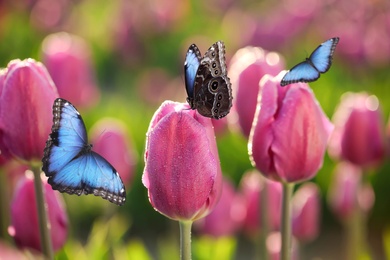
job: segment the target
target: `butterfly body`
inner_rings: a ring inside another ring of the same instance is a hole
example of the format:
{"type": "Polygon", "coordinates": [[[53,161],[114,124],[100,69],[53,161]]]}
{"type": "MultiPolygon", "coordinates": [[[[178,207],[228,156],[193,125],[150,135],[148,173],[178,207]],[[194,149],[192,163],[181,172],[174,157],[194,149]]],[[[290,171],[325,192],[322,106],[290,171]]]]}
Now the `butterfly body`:
{"type": "Polygon", "coordinates": [[[195,44],[192,44],[189,48],[186,56],[186,60],[184,65],[186,90],[188,96],[187,101],[192,109],[196,109],[202,116],[218,119],[222,118],[228,114],[232,105],[232,93],[230,80],[227,76],[227,71],[225,57],[225,48],[223,42],[219,41],[210,47],[202,58],[200,52],[195,44]]]}
{"type": "Polygon", "coordinates": [[[311,82],[317,80],[320,76],[321,73],[327,72],[330,68],[332,61],[333,54],[337,45],[339,41],[339,37],[335,37],[328,40],[323,43],[315,49],[309,58],[295,66],[287,72],[281,81],[280,85],[283,86],[294,83],[301,82],[311,82]]]}
{"type": "Polygon", "coordinates": [[[87,135],[84,123],[80,115],[74,106],[69,102],[63,99],[59,98],[54,101],[53,108],[53,122],[52,131],[46,144],[42,161],[43,165],[42,169],[48,178],[48,183],[56,190],[70,194],[94,194],[110,201],[118,205],[123,205],[125,202],[126,194],[124,185],[118,173],[110,163],[97,153],[92,150],[92,145],[87,143],[87,135]]]}

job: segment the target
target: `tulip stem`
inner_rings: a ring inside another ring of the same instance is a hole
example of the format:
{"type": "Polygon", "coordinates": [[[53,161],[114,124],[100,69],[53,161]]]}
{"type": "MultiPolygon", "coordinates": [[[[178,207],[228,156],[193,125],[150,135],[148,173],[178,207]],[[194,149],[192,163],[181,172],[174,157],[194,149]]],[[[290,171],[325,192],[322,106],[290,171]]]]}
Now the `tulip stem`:
{"type": "Polygon", "coordinates": [[[259,216],[261,220],[260,235],[259,240],[259,247],[257,251],[261,250],[260,251],[257,255],[259,260],[260,259],[268,260],[268,253],[266,244],[266,240],[270,229],[269,227],[270,223],[269,218],[268,191],[268,185],[264,183],[263,188],[261,191],[260,196],[260,201],[259,199],[260,204],[261,214],[259,214],[259,216]]]}
{"type": "Polygon", "coordinates": [[[283,183],[283,192],[282,213],[281,234],[282,238],[281,253],[281,259],[284,260],[290,260],[291,258],[291,242],[292,238],[291,211],[291,202],[294,185],[293,183],[283,183]]]}
{"type": "Polygon", "coordinates": [[[0,175],[0,186],[1,184],[0,191],[0,208],[1,206],[0,212],[2,213],[0,217],[1,227],[0,226],[1,232],[1,238],[10,242],[10,237],[7,232],[7,228],[10,223],[9,214],[8,215],[10,205],[9,202],[8,189],[6,176],[4,171],[1,170],[0,175]]]}
{"type": "Polygon", "coordinates": [[[50,224],[47,217],[47,205],[45,201],[44,192],[43,185],[42,187],[41,172],[40,167],[34,167],[33,165],[32,170],[34,174],[34,183],[36,200],[37,206],[39,225],[40,236],[41,248],[43,254],[49,259],[54,259],[52,245],[50,237],[50,224]]]}
{"type": "Polygon", "coordinates": [[[181,221],[179,222],[180,226],[180,255],[181,253],[180,259],[183,260],[191,260],[191,231],[192,221],[181,221]]]}

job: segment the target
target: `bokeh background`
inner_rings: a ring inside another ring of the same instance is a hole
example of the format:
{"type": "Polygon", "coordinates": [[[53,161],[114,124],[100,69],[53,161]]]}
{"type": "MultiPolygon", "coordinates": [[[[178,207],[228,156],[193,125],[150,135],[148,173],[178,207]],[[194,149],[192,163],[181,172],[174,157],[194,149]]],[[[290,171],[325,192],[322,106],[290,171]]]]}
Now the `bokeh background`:
{"type": "MultiPolygon", "coordinates": [[[[90,65],[86,70],[88,84],[97,91],[91,93],[85,106],[78,106],[88,129],[101,118],[112,117],[125,122],[128,137],[133,148],[134,164],[133,175],[126,184],[128,194],[125,206],[119,208],[93,196],[77,196],[63,195],[70,224],[69,237],[65,246],[57,255],[58,259],[72,259],[76,257],[97,259],[124,256],[134,259],[178,259],[178,224],[155,212],[148,201],[147,192],[141,181],[143,169],[143,153],[147,128],[153,113],[165,99],[184,102],[186,97],[183,70],[184,59],[189,44],[196,43],[203,54],[216,40],[224,40],[226,47],[226,58],[228,62],[237,50],[249,45],[258,46],[270,51],[279,52],[284,58],[288,68],[303,60],[322,42],[331,37],[340,37],[331,69],[318,80],[310,85],[326,114],[331,118],[342,94],[349,91],[357,92],[365,91],[378,97],[384,122],[388,121],[390,109],[390,2],[386,0],[367,1],[363,0],[325,0],[242,1],[224,0],[203,1],[187,0],[134,0],[130,1],[76,0],[12,0],[0,2],[0,65],[5,68],[11,59],[33,58],[45,64],[45,55],[51,51],[46,43],[52,33],[65,32],[79,36],[86,49],[82,54],[89,53],[90,65]]],[[[314,180],[320,186],[322,199],[322,216],[320,236],[305,247],[305,260],[315,256],[324,259],[337,257],[343,246],[342,226],[326,205],[326,197],[335,162],[326,155],[324,165],[314,180]]],[[[368,219],[368,239],[374,255],[385,258],[385,233],[390,223],[389,174],[390,166],[387,157],[378,167],[365,175],[374,188],[376,200],[368,219]]],[[[246,139],[233,125],[217,136],[217,140],[223,173],[237,185],[245,171],[252,168],[248,156],[246,139]]],[[[252,249],[251,242],[241,233],[236,236],[237,245],[236,260],[251,256],[252,249]]],[[[64,76],[57,84],[72,84],[73,79],[71,68],[53,66],[49,73],[64,76]]],[[[208,250],[202,248],[200,235],[195,234],[194,259],[212,259],[197,252],[208,250]]],[[[224,241],[224,247],[228,249],[229,242],[224,241]]]]}

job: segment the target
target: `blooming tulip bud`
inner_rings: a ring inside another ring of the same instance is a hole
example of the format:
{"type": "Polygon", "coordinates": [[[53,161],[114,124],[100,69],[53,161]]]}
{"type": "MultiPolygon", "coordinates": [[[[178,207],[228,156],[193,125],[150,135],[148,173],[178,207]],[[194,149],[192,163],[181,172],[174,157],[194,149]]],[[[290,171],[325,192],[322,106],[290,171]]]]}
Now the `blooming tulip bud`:
{"type": "Polygon", "coordinates": [[[316,184],[312,183],[305,183],[296,191],[294,195],[292,200],[293,222],[293,233],[294,237],[301,241],[309,241],[313,240],[317,237],[319,233],[320,217],[321,216],[320,211],[321,207],[320,205],[319,190],[316,184]]]}
{"type": "MultiPolygon", "coordinates": [[[[23,178],[15,191],[14,196],[11,202],[11,221],[10,234],[14,239],[16,244],[21,247],[29,247],[41,251],[38,223],[38,216],[36,203],[34,183],[31,178],[23,178]]],[[[67,235],[68,221],[60,194],[55,192],[46,181],[43,184],[45,192],[45,196],[48,214],[48,221],[50,221],[50,231],[53,248],[54,250],[58,250],[65,244],[67,235]]]]}
{"type": "Polygon", "coordinates": [[[384,125],[377,97],[372,95],[370,96],[366,93],[347,93],[342,96],[341,102],[336,111],[332,120],[335,125],[335,130],[330,140],[329,149],[330,154],[336,157],[340,157],[362,167],[367,166],[371,166],[379,163],[384,157],[386,147],[384,135],[384,125]]]}
{"type": "Polygon", "coordinates": [[[94,146],[94,151],[100,154],[110,162],[119,173],[124,183],[130,183],[134,175],[133,169],[136,163],[136,155],[134,150],[130,144],[130,141],[127,137],[127,131],[125,125],[121,121],[109,118],[105,118],[98,121],[91,130],[91,139],[94,146]]]}
{"type": "Polygon", "coordinates": [[[259,89],[259,81],[265,74],[276,75],[284,68],[284,61],[278,53],[273,52],[269,52],[257,47],[247,47],[237,51],[235,55],[231,59],[229,73],[231,79],[232,85],[236,87],[236,92],[233,101],[234,102],[233,109],[237,112],[238,118],[238,122],[244,135],[247,137],[249,136],[256,108],[259,89]]]}
{"type": "Polygon", "coordinates": [[[162,104],[153,117],[148,129],[145,153],[145,166],[142,179],[143,183],[148,190],[149,200],[153,207],[162,214],[172,219],[180,221],[195,220],[205,216],[214,208],[220,196],[222,181],[222,176],[216,143],[211,119],[196,114],[194,110],[189,110],[189,105],[167,101],[162,104]]]}
{"type": "Polygon", "coordinates": [[[63,32],[48,35],[43,42],[42,46],[44,63],[46,66],[57,87],[60,97],[69,100],[77,107],[85,107],[92,106],[99,98],[99,92],[97,88],[91,63],[90,50],[86,42],[80,37],[63,32]]]}
{"type": "Polygon", "coordinates": [[[196,225],[200,230],[203,234],[207,234],[216,237],[232,235],[235,233],[242,223],[245,216],[245,208],[242,196],[236,192],[233,186],[226,178],[223,182],[223,187],[221,197],[214,210],[208,215],[204,218],[195,222],[196,225]]]}
{"type": "Polygon", "coordinates": [[[287,182],[301,182],[310,179],[315,175],[322,165],[327,142],[329,136],[333,127],[317,102],[311,89],[305,83],[292,84],[283,88],[280,87],[280,81],[285,72],[281,72],[277,77],[272,77],[268,75],[264,76],[260,82],[260,89],[257,108],[249,140],[248,147],[252,164],[258,168],[260,172],[268,178],[275,180],[287,182]]]}
{"type": "Polygon", "coordinates": [[[46,141],[51,129],[52,121],[52,106],[53,102],[58,96],[57,90],[46,69],[42,64],[31,59],[24,60],[13,60],[8,65],[2,88],[2,94],[0,98],[0,137],[2,137],[2,144],[13,156],[26,161],[41,160],[46,141]]]}

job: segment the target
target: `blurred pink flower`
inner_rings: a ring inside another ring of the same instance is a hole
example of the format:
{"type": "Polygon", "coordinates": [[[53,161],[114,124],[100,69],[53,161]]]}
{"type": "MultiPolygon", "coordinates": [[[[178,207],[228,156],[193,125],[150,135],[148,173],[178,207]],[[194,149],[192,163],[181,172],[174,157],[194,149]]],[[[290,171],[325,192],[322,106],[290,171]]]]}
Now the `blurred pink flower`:
{"type": "Polygon", "coordinates": [[[26,254],[23,253],[23,251],[17,249],[10,246],[4,242],[3,243],[0,239],[0,259],[11,259],[9,260],[16,259],[20,260],[37,259],[43,259],[43,256],[35,255],[37,254],[31,255],[31,251],[26,254]]]}
{"type": "MultiPolygon", "coordinates": [[[[281,233],[277,231],[273,232],[271,232],[268,236],[266,240],[266,245],[268,253],[268,258],[271,260],[277,260],[281,259],[280,254],[282,241],[281,240],[281,233]]],[[[294,238],[292,238],[291,253],[291,260],[296,260],[300,259],[299,254],[299,248],[297,242],[294,238]]]]}
{"type": "Polygon", "coordinates": [[[355,213],[355,211],[360,209],[363,213],[367,214],[371,209],[374,204],[375,199],[375,195],[370,184],[362,184],[362,169],[348,162],[341,162],[337,166],[333,175],[333,179],[331,182],[328,193],[328,202],[333,211],[340,219],[347,220],[355,213]]]}
{"type": "Polygon", "coordinates": [[[46,69],[42,64],[31,59],[24,60],[14,60],[9,63],[4,78],[0,100],[0,129],[2,140],[0,143],[4,146],[0,150],[7,149],[13,156],[26,161],[41,160],[46,141],[51,129],[52,121],[52,106],[53,102],[58,96],[57,90],[46,69]]]}
{"type": "Polygon", "coordinates": [[[124,183],[129,184],[133,178],[134,174],[134,169],[137,159],[136,152],[132,145],[128,136],[128,132],[123,122],[112,118],[102,118],[91,128],[91,142],[94,146],[94,151],[100,154],[110,162],[119,173],[124,183]]]}
{"type": "Polygon", "coordinates": [[[194,110],[190,110],[188,104],[177,103],[170,101],[166,101],[158,109],[151,120],[147,134],[145,154],[145,166],[142,180],[144,185],[148,190],[149,200],[153,207],[162,214],[172,219],[181,221],[186,220],[195,220],[205,216],[213,210],[219,199],[222,186],[222,176],[213,127],[210,119],[197,115],[194,110]]]}
{"type": "Polygon", "coordinates": [[[379,106],[379,102],[376,96],[365,93],[352,93],[348,92],[343,95],[340,103],[332,119],[335,126],[335,130],[331,137],[329,145],[329,153],[334,157],[344,159],[362,167],[369,166],[375,166],[383,160],[385,153],[386,146],[385,141],[384,124],[379,106]]]}
{"type": "Polygon", "coordinates": [[[280,87],[280,81],[285,72],[281,72],[277,77],[272,77],[268,75],[263,77],[260,83],[260,89],[257,108],[248,144],[248,147],[252,164],[257,167],[264,176],[273,180],[288,182],[301,182],[312,178],[322,166],[324,154],[329,136],[334,128],[322,110],[310,88],[305,84],[301,83],[289,85],[285,87],[280,87]]]}
{"type": "Polygon", "coordinates": [[[86,42],[80,37],[63,32],[47,35],[42,44],[43,60],[58,89],[60,97],[69,100],[77,107],[89,107],[95,104],[99,98],[99,90],[96,84],[91,58],[90,49],[86,42]]]}
{"type": "Polygon", "coordinates": [[[292,207],[293,233],[294,237],[301,241],[308,242],[314,240],[319,234],[321,212],[321,208],[319,194],[319,190],[316,184],[308,182],[302,185],[295,193],[292,200],[292,207]]]}
{"type": "Polygon", "coordinates": [[[232,183],[224,178],[221,197],[219,201],[213,211],[208,215],[206,217],[195,222],[196,226],[201,232],[201,233],[210,235],[214,237],[217,237],[233,235],[240,227],[245,217],[245,208],[242,196],[236,192],[234,187],[232,183]]]}
{"type": "Polygon", "coordinates": [[[259,83],[261,78],[266,74],[277,75],[280,71],[284,69],[284,62],[282,57],[277,53],[273,52],[269,52],[257,47],[246,47],[237,51],[230,61],[229,72],[231,82],[235,89],[233,111],[237,113],[238,120],[242,133],[247,137],[249,136],[251,127],[257,104],[257,98],[259,91],[259,83]]]}
{"type": "Polygon", "coordinates": [[[248,235],[253,235],[261,229],[262,218],[265,217],[271,230],[278,230],[280,227],[280,221],[282,197],[282,185],[278,182],[271,181],[265,178],[256,170],[245,172],[241,180],[240,189],[244,199],[244,203],[246,210],[246,216],[243,224],[243,228],[248,235]],[[267,212],[262,212],[262,198],[266,189],[267,193],[267,206],[266,208],[267,212]]]}
{"type": "MultiPolygon", "coordinates": [[[[10,234],[14,239],[16,244],[20,247],[26,247],[41,251],[38,225],[38,218],[35,194],[34,181],[28,177],[21,180],[14,194],[11,204],[11,227],[9,228],[10,234]]],[[[68,221],[63,202],[59,193],[54,192],[50,185],[45,181],[42,182],[44,189],[49,221],[51,238],[54,250],[57,251],[65,244],[67,235],[68,221]]]]}

